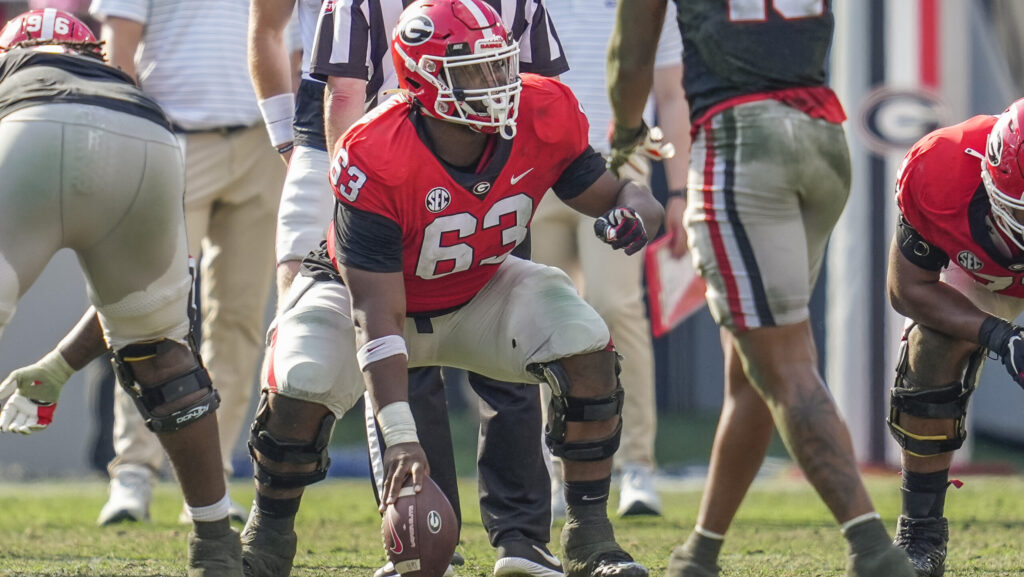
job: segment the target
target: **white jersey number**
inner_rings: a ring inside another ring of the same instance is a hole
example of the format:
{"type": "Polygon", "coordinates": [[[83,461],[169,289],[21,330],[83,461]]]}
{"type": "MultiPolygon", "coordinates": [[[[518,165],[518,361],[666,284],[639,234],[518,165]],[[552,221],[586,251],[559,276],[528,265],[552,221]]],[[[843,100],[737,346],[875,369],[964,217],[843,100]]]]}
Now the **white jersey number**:
{"type": "Polygon", "coordinates": [[[354,165],[349,165],[348,154],[346,149],[342,148],[332,161],[329,172],[330,181],[337,189],[339,194],[350,202],[354,202],[357,198],[361,188],[365,185],[367,178],[364,172],[354,165]],[[340,182],[343,174],[350,177],[347,182],[340,182]]]}
{"type": "MultiPolygon", "coordinates": [[[[423,242],[417,264],[416,275],[425,280],[440,278],[446,275],[467,270],[472,267],[476,259],[473,247],[467,243],[459,243],[447,246],[441,244],[443,236],[447,233],[455,233],[458,239],[465,239],[478,231],[479,221],[468,212],[438,217],[425,228],[423,242]],[[444,272],[438,272],[438,264],[449,260],[452,264],[451,270],[444,272]]],[[[504,198],[494,204],[484,216],[482,230],[501,227],[501,240],[506,250],[500,254],[483,258],[476,264],[483,265],[499,264],[505,260],[512,249],[526,238],[528,229],[527,225],[533,212],[533,199],[524,193],[515,196],[504,198]]]]}
{"type": "Polygon", "coordinates": [[[728,0],[730,21],[738,22],[749,21],[764,21],[767,17],[767,5],[769,1],[776,12],[784,18],[793,19],[816,17],[823,15],[825,10],[825,0],[728,0]]]}

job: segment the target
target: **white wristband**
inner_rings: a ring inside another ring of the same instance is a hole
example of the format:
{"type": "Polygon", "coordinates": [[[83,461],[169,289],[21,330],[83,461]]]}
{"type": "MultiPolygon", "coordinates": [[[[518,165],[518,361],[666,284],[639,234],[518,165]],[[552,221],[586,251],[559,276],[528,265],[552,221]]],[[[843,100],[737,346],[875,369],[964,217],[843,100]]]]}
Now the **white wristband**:
{"type": "Polygon", "coordinates": [[[393,446],[400,443],[419,442],[414,419],[408,402],[401,401],[391,403],[381,408],[377,414],[377,419],[386,446],[393,446]]]}
{"type": "Polygon", "coordinates": [[[295,110],[295,96],[291,93],[283,93],[259,101],[258,105],[264,120],[272,145],[277,147],[285,143],[293,141],[294,137],[293,121],[295,110]]]}
{"type": "Polygon", "coordinates": [[[400,335],[387,335],[367,342],[357,351],[357,360],[361,371],[365,371],[367,366],[372,363],[392,356],[403,355],[408,359],[408,354],[405,341],[400,335]]]}

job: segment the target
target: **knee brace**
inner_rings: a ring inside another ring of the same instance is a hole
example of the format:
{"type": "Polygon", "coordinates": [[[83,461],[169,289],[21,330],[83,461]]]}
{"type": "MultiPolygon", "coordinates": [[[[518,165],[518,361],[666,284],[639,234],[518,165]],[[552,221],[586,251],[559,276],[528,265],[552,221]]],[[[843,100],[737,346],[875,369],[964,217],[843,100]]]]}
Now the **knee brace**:
{"type": "Polygon", "coordinates": [[[264,393],[261,398],[255,419],[251,428],[248,445],[254,468],[254,477],[265,486],[280,489],[290,489],[308,486],[324,479],[328,473],[330,462],[328,447],[335,421],[334,415],[330,412],[324,417],[317,434],[312,442],[305,442],[279,439],[266,430],[266,424],[269,417],[268,394],[264,393]],[[315,469],[307,472],[279,472],[265,466],[259,460],[259,456],[275,463],[304,464],[315,464],[315,469]]]}
{"type": "Polygon", "coordinates": [[[899,445],[911,455],[922,457],[932,456],[957,450],[962,446],[966,438],[966,420],[968,401],[976,386],[977,378],[984,361],[985,350],[980,348],[970,356],[963,378],[936,389],[922,389],[907,378],[908,366],[908,339],[905,338],[901,345],[896,378],[891,394],[890,410],[887,421],[890,432],[899,445]],[[918,435],[902,427],[899,418],[901,414],[930,419],[951,419],[955,422],[953,436],[939,435],[918,435]]]}
{"type": "Polygon", "coordinates": [[[167,433],[180,430],[208,414],[216,411],[220,403],[219,395],[213,387],[209,376],[194,348],[190,346],[198,365],[184,373],[154,385],[140,385],[136,380],[130,363],[155,357],[178,344],[173,341],[163,339],[154,342],[129,344],[115,352],[112,359],[114,372],[121,387],[128,392],[144,419],[147,427],[155,433],[167,433]],[[153,411],[188,395],[205,389],[208,393],[185,407],[164,416],[157,416],[153,411]]]}
{"type": "Polygon", "coordinates": [[[552,392],[551,401],[548,413],[548,422],[545,428],[545,441],[553,455],[569,460],[578,461],[597,461],[606,459],[614,455],[618,448],[622,429],[621,417],[612,436],[597,440],[570,442],[566,442],[567,423],[603,421],[621,415],[624,397],[624,392],[618,381],[619,364],[616,359],[616,388],[610,396],[601,398],[583,398],[570,396],[571,386],[567,373],[560,362],[556,361],[532,367],[531,371],[549,384],[552,392]]]}

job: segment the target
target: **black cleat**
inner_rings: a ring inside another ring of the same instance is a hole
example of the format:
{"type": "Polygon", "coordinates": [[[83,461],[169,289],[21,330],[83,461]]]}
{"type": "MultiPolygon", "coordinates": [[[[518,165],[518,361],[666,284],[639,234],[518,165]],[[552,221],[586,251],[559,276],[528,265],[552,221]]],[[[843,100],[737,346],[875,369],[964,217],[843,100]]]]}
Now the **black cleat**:
{"type": "Polygon", "coordinates": [[[545,544],[527,539],[511,539],[499,543],[497,548],[498,558],[493,571],[494,577],[564,577],[563,567],[560,560],[549,552],[545,544]]]}
{"type": "Polygon", "coordinates": [[[947,555],[948,531],[948,522],[946,518],[923,518],[917,519],[906,517],[901,515],[898,520],[897,532],[894,544],[906,551],[916,571],[918,577],[941,577],[944,573],[945,560],[947,555]]]}
{"type": "Polygon", "coordinates": [[[710,566],[701,565],[686,545],[681,545],[673,550],[669,559],[666,575],[668,577],[719,577],[720,573],[720,568],[714,564],[710,566]]]}
{"type": "Polygon", "coordinates": [[[286,577],[290,574],[297,547],[297,536],[293,529],[293,518],[289,518],[286,522],[265,516],[254,506],[248,517],[248,521],[241,535],[242,563],[242,571],[245,577],[286,577]]]}
{"type": "Polygon", "coordinates": [[[570,510],[567,522],[563,529],[561,538],[565,569],[565,574],[569,577],[648,577],[648,568],[637,562],[617,544],[611,524],[607,517],[587,519],[585,525],[576,520],[570,510]]]}
{"type": "Polygon", "coordinates": [[[188,577],[241,577],[242,570],[241,552],[238,533],[228,527],[229,531],[221,536],[213,537],[200,537],[193,531],[188,534],[188,554],[187,573],[188,577]]]}

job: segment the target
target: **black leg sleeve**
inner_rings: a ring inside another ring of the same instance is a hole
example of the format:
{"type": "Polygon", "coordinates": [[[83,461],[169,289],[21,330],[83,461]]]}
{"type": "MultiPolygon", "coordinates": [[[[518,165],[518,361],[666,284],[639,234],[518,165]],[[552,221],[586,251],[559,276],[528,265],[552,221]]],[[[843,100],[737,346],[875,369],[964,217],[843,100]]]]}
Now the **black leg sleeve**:
{"type": "Polygon", "coordinates": [[[502,541],[510,538],[523,537],[544,543],[550,542],[551,510],[550,477],[542,440],[542,423],[539,386],[535,385],[508,383],[494,380],[470,372],[469,382],[480,398],[480,438],[478,446],[478,477],[482,523],[487,531],[491,545],[496,546],[502,541]]]}

